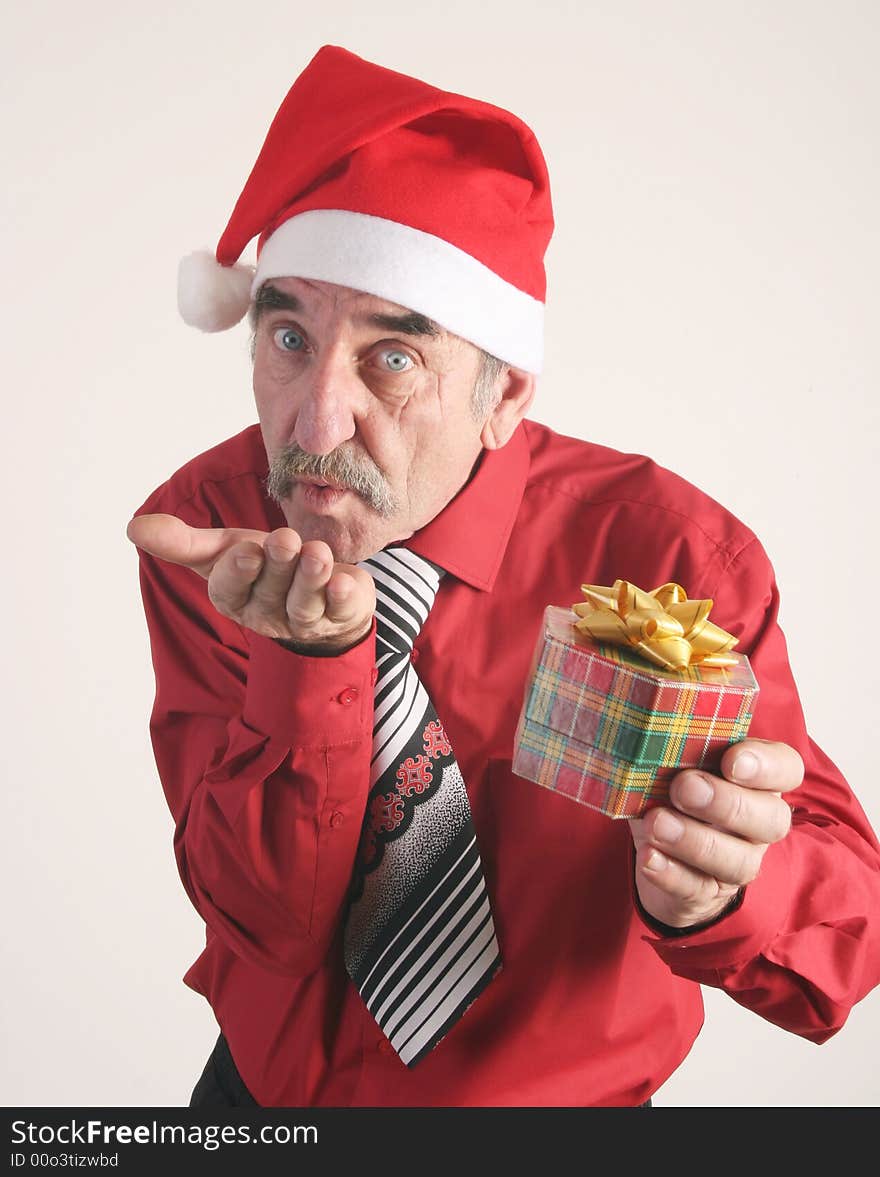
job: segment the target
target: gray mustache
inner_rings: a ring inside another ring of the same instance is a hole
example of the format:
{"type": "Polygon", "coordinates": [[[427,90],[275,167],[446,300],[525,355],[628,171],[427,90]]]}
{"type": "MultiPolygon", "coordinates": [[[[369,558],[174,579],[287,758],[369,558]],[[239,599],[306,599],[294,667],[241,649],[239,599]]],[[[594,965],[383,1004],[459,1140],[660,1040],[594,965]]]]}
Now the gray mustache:
{"type": "Polygon", "coordinates": [[[293,482],[299,477],[310,477],[329,481],[349,489],[363,499],[371,508],[384,517],[394,514],[397,505],[386,479],[376,464],[366,455],[343,446],[323,455],[309,454],[294,443],[279,453],[271,464],[266,482],[267,493],[278,503],[289,494],[293,482]]]}

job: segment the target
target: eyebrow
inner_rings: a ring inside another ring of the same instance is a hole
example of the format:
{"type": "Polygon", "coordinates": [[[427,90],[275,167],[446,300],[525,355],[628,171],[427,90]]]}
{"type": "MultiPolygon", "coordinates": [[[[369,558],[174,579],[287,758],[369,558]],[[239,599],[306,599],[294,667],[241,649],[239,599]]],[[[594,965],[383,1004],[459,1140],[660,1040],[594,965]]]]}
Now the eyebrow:
{"type": "Polygon", "coordinates": [[[409,335],[439,337],[441,332],[438,326],[431,320],[417,312],[409,312],[401,315],[377,313],[366,316],[365,321],[372,325],[379,326],[394,331],[409,335]]]}
{"type": "MultiPolygon", "coordinates": [[[[374,313],[358,317],[360,322],[409,335],[439,337],[442,333],[440,327],[430,319],[420,313],[410,311],[400,315],[388,313],[374,313]]],[[[293,295],[280,290],[269,283],[265,283],[258,292],[254,304],[254,322],[258,321],[263,310],[288,310],[294,312],[302,312],[304,308],[300,299],[293,295]]]]}

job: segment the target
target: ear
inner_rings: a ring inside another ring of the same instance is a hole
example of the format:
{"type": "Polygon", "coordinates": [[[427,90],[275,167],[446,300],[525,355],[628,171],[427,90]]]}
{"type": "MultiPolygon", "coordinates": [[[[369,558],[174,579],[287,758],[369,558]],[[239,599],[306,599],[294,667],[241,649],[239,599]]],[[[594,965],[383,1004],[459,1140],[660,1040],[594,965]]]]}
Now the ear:
{"type": "Polygon", "coordinates": [[[481,434],[482,445],[487,449],[499,449],[505,445],[532,404],[536,389],[536,379],[535,375],[514,367],[509,367],[497,378],[496,391],[500,390],[500,396],[484,425],[481,434]]]}

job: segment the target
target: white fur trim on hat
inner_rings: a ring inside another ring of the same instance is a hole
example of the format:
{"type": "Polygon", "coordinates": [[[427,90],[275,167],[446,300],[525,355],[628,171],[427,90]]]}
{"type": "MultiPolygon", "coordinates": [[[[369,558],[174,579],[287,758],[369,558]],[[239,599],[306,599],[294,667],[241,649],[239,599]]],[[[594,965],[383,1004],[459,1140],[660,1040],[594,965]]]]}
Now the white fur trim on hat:
{"type": "Polygon", "coordinates": [[[178,271],[178,306],[181,316],[187,324],[206,332],[216,332],[229,329],[243,318],[250,304],[250,291],[254,273],[253,267],[240,264],[228,267],[220,265],[211,251],[195,251],[180,260],[178,271]]]}
{"type": "Polygon", "coordinates": [[[261,249],[251,290],[251,297],[268,278],[299,277],[326,281],[370,293],[425,315],[447,329],[511,365],[538,375],[542,369],[544,304],[509,283],[465,251],[436,236],[384,218],[343,210],[310,210],[290,217],[277,228],[261,249]]]}

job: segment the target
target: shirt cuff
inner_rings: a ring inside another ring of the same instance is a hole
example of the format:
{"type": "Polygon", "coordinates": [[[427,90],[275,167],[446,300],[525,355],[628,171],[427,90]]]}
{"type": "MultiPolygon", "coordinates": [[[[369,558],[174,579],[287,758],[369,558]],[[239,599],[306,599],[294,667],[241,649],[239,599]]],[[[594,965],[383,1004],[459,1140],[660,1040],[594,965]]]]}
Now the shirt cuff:
{"type": "Polygon", "coordinates": [[[250,634],[250,653],[243,719],[249,728],[292,746],[329,748],[361,740],[372,731],[376,619],[364,639],[343,653],[332,657],[299,654],[262,635],[250,634]]]}
{"type": "Polygon", "coordinates": [[[758,876],[742,890],[733,908],[721,913],[713,920],[690,929],[672,929],[665,936],[656,924],[643,917],[636,889],[633,882],[634,904],[645,927],[644,938],[676,974],[703,981],[709,979],[699,974],[713,973],[742,965],[760,955],[777,936],[784,914],[788,909],[791,880],[784,841],[767,847],[758,876]]]}

